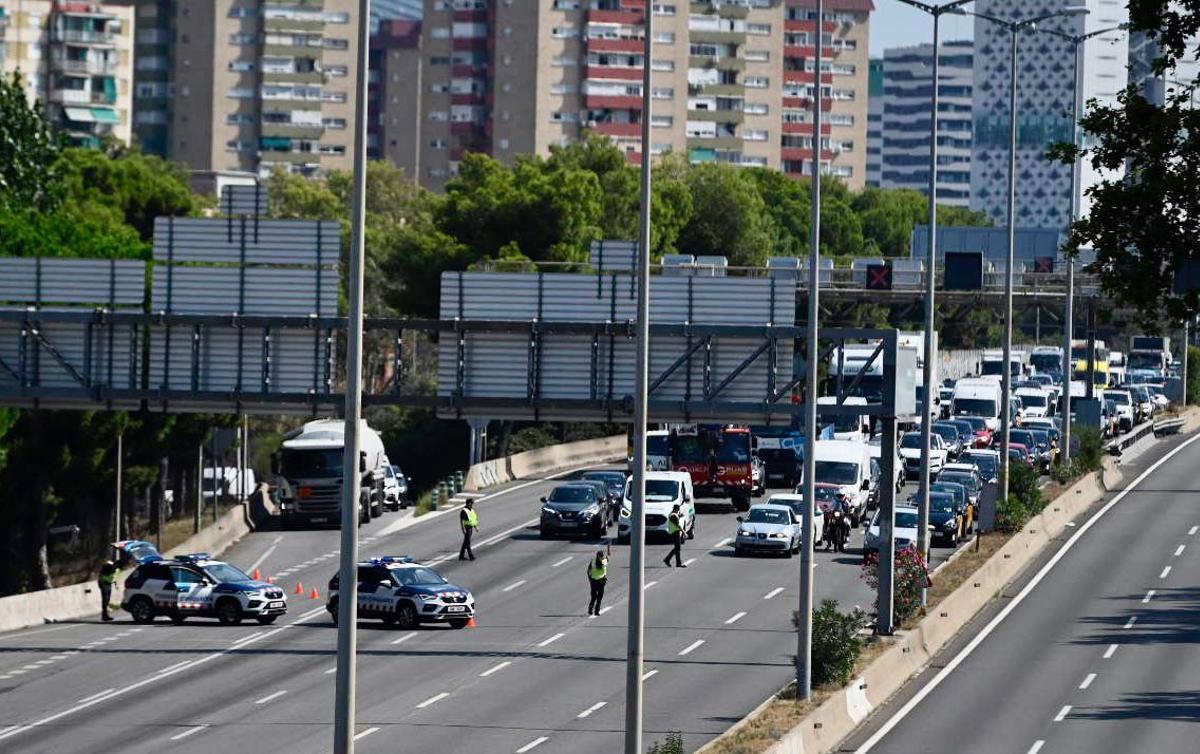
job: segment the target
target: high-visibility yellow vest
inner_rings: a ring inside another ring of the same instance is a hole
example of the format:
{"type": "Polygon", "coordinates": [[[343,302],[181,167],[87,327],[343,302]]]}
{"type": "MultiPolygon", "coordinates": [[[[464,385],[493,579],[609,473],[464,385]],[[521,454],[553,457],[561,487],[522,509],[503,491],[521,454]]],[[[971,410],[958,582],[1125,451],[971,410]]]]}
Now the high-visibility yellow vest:
{"type": "Polygon", "coordinates": [[[116,583],[117,577],[117,572],[115,568],[111,573],[101,573],[99,577],[99,582],[103,584],[107,584],[111,585],[116,583]]]}
{"type": "Polygon", "coordinates": [[[607,566],[606,561],[601,561],[598,565],[594,560],[588,570],[589,579],[598,580],[606,578],[607,572],[607,566]]]}
{"type": "Polygon", "coordinates": [[[478,514],[472,509],[464,509],[467,518],[466,525],[471,528],[478,528],[478,514]]]}
{"type": "Polygon", "coordinates": [[[671,513],[668,518],[668,533],[672,535],[676,534],[681,530],[680,523],[680,518],[679,514],[671,513]]]}

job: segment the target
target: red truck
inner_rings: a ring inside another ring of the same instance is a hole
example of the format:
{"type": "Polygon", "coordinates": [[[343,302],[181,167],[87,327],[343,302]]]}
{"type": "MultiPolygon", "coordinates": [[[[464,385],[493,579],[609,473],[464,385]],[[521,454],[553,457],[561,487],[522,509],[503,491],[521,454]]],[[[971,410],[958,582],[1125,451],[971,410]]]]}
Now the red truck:
{"type": "Polygon", "coordinates": [[[678,430],[673,434],[672,453],[673,470],[690,473],[696,497],[728,497],[736,510],[749,510],[751,495],[757,491],[754,476],[755,459],[752,450],[752,435],[748,427],[724,427],[678,430]]]}

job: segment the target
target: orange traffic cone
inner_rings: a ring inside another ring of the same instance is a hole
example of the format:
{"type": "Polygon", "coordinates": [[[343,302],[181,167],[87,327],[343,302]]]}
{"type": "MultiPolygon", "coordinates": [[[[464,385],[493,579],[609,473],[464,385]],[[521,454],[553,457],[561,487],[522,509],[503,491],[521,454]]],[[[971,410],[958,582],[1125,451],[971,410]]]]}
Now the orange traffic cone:
{"type": "Polygon", "coordinates": [[[470,617],[466,625],[467,628],[475,628],[477,625],[474,617],[470,617]]]}
{"type": "Polygon", "coordinates": [[[310,599],[321,599],[317,588],[314,586],[312,590],[311,589],[310,599]]]}
{"type": "Polygon", "coordinates": [[[261,575],[259,569],[255,568],[253,575],[253,579],[257,581],[261,580],[261,575]]]}
{"type": "Polygon", "coordinates": [[[301,583],[298,582],[295,589],[294,594],[301,595],[305,592],[304,591],[301,583]]]}

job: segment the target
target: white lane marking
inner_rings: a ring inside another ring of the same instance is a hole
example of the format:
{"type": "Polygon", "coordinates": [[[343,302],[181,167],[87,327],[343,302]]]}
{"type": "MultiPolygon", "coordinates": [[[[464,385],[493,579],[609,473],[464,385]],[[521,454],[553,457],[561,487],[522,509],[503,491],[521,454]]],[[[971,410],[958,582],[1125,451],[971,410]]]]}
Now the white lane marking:
{"type": "Polygon", "coordinates": [[[20,726],[8,726],[0,729],[0,735],[16,729],[20,726]]]}
{"type": "Polygon", "coordinates": [[[723,547],[731,542],[733,538],[725,538],[714,544],[713,547],[714,549],[723,547]]]}
{"type": "MultiPolygon", "coordinates": [[[[508,529],[472,546],[477,549],[492,544],[511,535],[516,532],[521,531],[539,522],[539,519],[531,519],[508,529]]],[[[457,552],[452,552],[432,559],[424,562],[429,565],[435,565],[458,557],[457,552]]],[[[427,517],[432,514],[427,514],[421,518],[427,517]]]]}
{"type": "Polygon", "coordinates": [[[525,580],[520,580],[507,586],[502,589],[503,592],[508,592],[513,590],[523,585],[528,582],[525,580]]]}
{"type": "Polygon", "coordinates": [[[679,652],[677,656],[685,656],[697,649],[705,643],[705,640],[697,640],[679,652]]]}
{"type": "Polygon", "coordinates": [[[1137,620],[1137,616],[1131,616],[1123,627],[1125,629],[1130,629],[1134,624],[1137,620]]]}
{"type": "Polygon", "coordinates": [[[356,741],[366,737],[380,730],[380,727],[376,726],[375,727],[371,727],[354,735],[352,739],[356,741]]]}
{"type": "Polygon", "coordinates": [[[1180,557],[1185,550],[1187,545],[1179,545],[1172,556],[1176,557],[1180,557]]]}
{"type": "Polygon", "coordinates": [[[1160,574],[1159,578],[1164,579],[1168,576],[1172,569],[1172,566],[1166,566],[1160,574]]]}
{"type": "Polygon", "coordinates": [[[257,568],[276,550],[279,543],[284,539],[282,535],[275,538],[271,545],[252,563],[245,569],[246,572],[251,573],[257,568]]]}
{"type": "Polygon", "coordinates": [[[21,669],[14,670],[8,671],[8,675],[12,676],[13,675],[20,675],[25,673],[28,671],[21,669]]]}
{"type": "Polygon", "coordinates": [[[205,725],[199,725],[190,728],[176,735],[170,737],[170,741],[177,741],[191,736],[204,730],[209,726],[205,725]]]}
{"type": "Polygon", "coordinates": [[[337,668],[338,667],[334,666],[326,670],[323,674],[332,674],[336,672],[337,668]]]}
{"type": "Polygon", "coordinates": [[[262,636],[262,632],[257,632],[246,636],[242,637],[232,642],[231,646],[236,647],[249,642],[255,641],[262,636]]]}
{"type": "Polygon", "coordinates": [[[657,669],[653,669],[643,674],[642,679],[643,681],[647,680],[655,675],[659,672],[657,669]]]}
{"type": "Polygon", "coordinates": [[[693,557],[688,559],[684,561],[683,565],[685,566],[689,566],[695,562],[696,562],[697,558],[693,557]]]}
{"type": "Polygon", "coordinates": [[[295,623],[307,620],[326,611],[326,607],[316,607],[304,613],[302,613],[300,617],[295,623]]]}
{"type": "Polygon", "coordinates": [[[783,587],[777,587],[766,594],[763,598],[765,600],[769,600],[773,598],[785,590],[783,587]]]}
{"type": "Polygon", "coordinates": [[[613,609],[614,608],[610,605],[611,606],[603,607],[599,612],[599,614],[602,615],[607,612],[613,609]]]}
{"type": "Polygon", "coordinates": [[[449,692],[442,692],[416,705],[416,708],[421,709],[429,706],[449,696],[449,692]]]}
{"type": "Polygon", "coordinates": [[[288,693],[287,690],[280,690],[259,699],[254,702],[257,705],[265,704],[288,693]]]}
{"type": "Polygon", "coordinates": [[[50,664],[54,661],[49,659],[43,659],[45,660],[39,660],[33,664],[37,666],[42,666],[50,664]]]}
{"type": "Polygon", "coordinates": [[[1146,594],[1142,600],[1143,604],[1149,603],[1152,599],[1156,592],[1155,590],[1149,590],[1146,594]]]}
{"type": "Polygon", "coordinates": [[[1194,536],[1200,528],[1200,526],[1194,526],[1190,528],[1188,532],[1188,536],[1194,536]]]}
{"type": "Polygon", "coordinates": [[[560,632],[548,638],[537,644],[538,647],[544,647],[556,641],[564,636],[566,634],[560,632]]]}
{"type": "Polygon", "coordinates": [[[105,690],[84,698],[77,701],[77,703],[84,703],[96,698],[103,696],[113,691],[115,689],[110,688],[105,690]]]}
{"type": "MultiPolygon", "coordinates": [[[[227,649],[211,653],[195,660],[185,661],[148,677],[120,688],[107,695],[84,703],[80,703],[29,723],[14,727],[0,734],[0,741],[27,730],[45,726],[58,720],[86,709],[100,703],[109,701],[176,674],[195,668],[231,654],[234,649],[227,649]]],[[[264,638],[305,622],[307,618],[303,616],[291,623],[267,633],[264,638]]]]}
{"type": "Polygon", "coordinates": [[[747,614],[747,613],[743,611],[735,614],[725,621],[725,624],[728,625],[735,623],[747,614]]]}
{"type": "Polygon", "coordinates": [[[653,580],[646,583],[643,588],[645,590],[650,588],[658,583],[657,580],[653,580]]]}
{"type": "Polygon", "coordinates": [[[512,661],[504,661],[493,667],[481,673],[480,672],[480,677],[487,677],[512,664],[512,661]]]}
{"type": "Polygon", "coordinates": [[[525,754],[543,743],[549,739],[545,736],[541,736],[528,743],[516,750],[516,754],[525,754]]]}
{"type": "Polygon", "coordinates": [[[551,567],[556,568],[572,560],[574,556],[567,556],[552,564],[551,567]]]}
{"type": "Polygon", "coordinates": [[[603,707],[608,703],[601,701],[591,706],[577,715],[577,718],[586,718],[603,707]]]}
{"type": "Polygon", "coordinates": [[[1070,712],[1072,708],[1071,705],[1067,705],[1062,708],[1054,718],[1054,722],[1059,722],[1063,721],[1070,712]]]}
{"type": "Polygon", "coordinates": [[[396,645],[404,642],[418,635],[418,632],[414,631],[397,638],[391,642],[392,645],[396,645]]]}
{"type": "MultiPolygon", "coordinates": [[[[988,624],[978,631],[968,644],[953,658],[923,687],[899,709],[857,750],[856,754],[866,754],[882,740],[954,671],[1017,608],[1082,537],[1101,517],[1122,500],[1139,484],[1175,456],[1200,439],[1200,435],[1196,435],[1177,446],[1145,470],[1082,525],[1074,533],[1021,590],[988,624]]],[[[1126,628],[1130,627],[1135,619],[1131,618],[1126,628]]]]}
{"type": "Polygon", "coordinates": [[[1118,644],[1114,643],[1109,645],[1103,656],[1103,659],[1110,659],[1114,655],[1118,648],[1118,644]]]}
{"type": "Polygon", "coordinates": [[[1037,754],[1041,750],[1045,743],[1045,740],[1037,740],[1031,747],[1026,754],[1037,754]]]}
{"type": "Polygon", "coordinates": [[[1091,684],[1095,679],[1097,675],[1096,673],[1090,673],[1081,683],[1078,688],[1081,690],[1086,690],[1091,684]]]}

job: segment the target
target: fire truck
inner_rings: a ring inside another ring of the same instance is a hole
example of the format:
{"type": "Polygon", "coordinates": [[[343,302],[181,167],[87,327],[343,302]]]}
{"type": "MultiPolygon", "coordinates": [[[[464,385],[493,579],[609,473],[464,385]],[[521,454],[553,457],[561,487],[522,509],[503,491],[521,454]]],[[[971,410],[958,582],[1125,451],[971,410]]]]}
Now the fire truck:
{"type": "Polygon", "coordinates": [[[690,474],[697,497],[728,497],[736,510],[749,510],[751,496],[757,494],[764,485],[762,469],[753,451],[753,439],[748,427],[699,425],[677,428],[672,435],[672,469],[690,474]],[[759,479],[756,480],[756,465],[759,479]]]}

